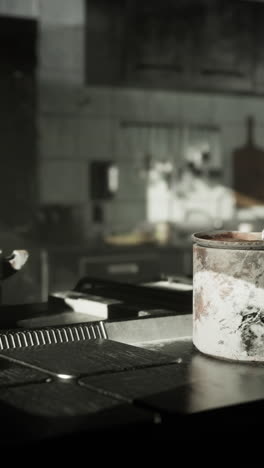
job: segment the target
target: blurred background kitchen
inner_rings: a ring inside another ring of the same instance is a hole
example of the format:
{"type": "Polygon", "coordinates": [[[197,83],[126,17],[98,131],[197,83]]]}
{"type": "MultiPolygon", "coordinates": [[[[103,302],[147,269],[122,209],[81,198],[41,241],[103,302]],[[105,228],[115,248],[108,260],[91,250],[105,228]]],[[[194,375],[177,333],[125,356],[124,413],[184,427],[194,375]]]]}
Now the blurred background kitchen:
{"type": "Polygon", "coordinates": [[[264,224],[264,0],[0,0],[0,158],[1,170],[0,199],[0,242],[4,252],[25,246],[30,252],[30,259],[24,271],[6,282],[3,297],[5,303],[46,301],[50,292],[73,288],[79,278],[85,275],[124,281],[138,282],[169,275],[192,277],[192,252],[191,233],[202,230],[229,229],[245,231],[261,231],[264,224]]]}

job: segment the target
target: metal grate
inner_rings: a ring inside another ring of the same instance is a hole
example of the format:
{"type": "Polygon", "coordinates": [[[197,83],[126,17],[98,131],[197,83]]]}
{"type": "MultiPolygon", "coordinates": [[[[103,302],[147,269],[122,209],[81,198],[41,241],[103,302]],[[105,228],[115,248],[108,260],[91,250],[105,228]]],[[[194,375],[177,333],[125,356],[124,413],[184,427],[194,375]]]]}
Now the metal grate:
{"type": "Polygon", "coordinates": [[[0,350],[36,346],[58,343],[72,342],[86,340],[90,340],[102,338],[107,338],[104,323],[100,321],[95,323],[72,325],[62,327],[48,328],[33,330],[15,331],[17,332],[9,331],[4,333],[0,333],[0,350]]]}

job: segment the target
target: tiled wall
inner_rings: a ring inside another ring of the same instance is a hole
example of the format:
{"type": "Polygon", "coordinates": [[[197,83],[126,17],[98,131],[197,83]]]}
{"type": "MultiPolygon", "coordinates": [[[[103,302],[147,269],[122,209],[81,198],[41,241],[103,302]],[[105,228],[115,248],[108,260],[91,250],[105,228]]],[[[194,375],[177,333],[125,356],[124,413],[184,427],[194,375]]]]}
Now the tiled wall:
{"type": "Polygon", "coordinates": [[[15,16],[31,18],[37,18],[39,13],[39,0],[4,0],[0,0],[0,15],[15,16]]]}
{"type": "Polygon", "coordinates": [[[120,188],[114,200],[104,203],[106,226],[131,227],[145,220],[145,182],[136,170],[137,162],[129,150],[124,144],[122,122],[144,122],[175,123],[175,125],[214,125],[220,128],[224,174],[223,180],[227,185],[232,184],[232,151],[246,142],[246,119],[249,114],[254,115],[256,120],[256,143],[264,147],[264,102],[262,98],[216,96],[186,93],[134,90],[59,86],[49,83],[40,83],[40,120],[39,151],[41,163],[41,198],[43,203],[56,203],[81,205],[87,218],[90,209],[88,168],[90,160],[111,159],[116,161],[120,169],[120,188]]]}
{"type": "MultiPolygon", "coordinates": [[[[118,163],[120,174],[119,190],[113,200],[103,202],[105,226],[122,225],[131,227],[137,223],[145,221],[145,192],[144,181],[140,180],[127,151],[122,142],[121,128],[120,123],[123,118],[137,118],[137,113],[133,111],[131,103],[127,102],[126,96],[122,100],[116,91],[67,87],[62,88],[49,83],[41,83],[40,88],[39,143],[41,199],[43,203],[59,203],[71,205],[81,205],[86,216],[90,222],[91,208],[91,201],[89,195],[89,162],[99,160],[112,160],[118,163]],[[52,99],[55,93],[56,100],[52,99]]],[[[138,109],[143,108],[140,104],[141,92],[138,97],[138,109]]]]}
{"type": "MultiPolygon", "coordinates": [[[[40,203],[73,206],[73,214],[85,231],[92,231],[92,203],[89,196],[89,161],[111,159],[116,161],[120,169],[120,188],[114,199],[103,203],[105,229],[130,229],[146,219],[146,198],[145,181],[139,175],[138,168],[139,164],[138,155],[128,148],[124,136],[123,123],[132,122],[134,126],[143,122],[163,123],[182,128],[189,125],[214,125],[219,128],[222,148],[223,173],[223,182],[232,186],[232,150],[245,143],[246,133],[245,121],[248,114],[256,117],[256,143],[264,147],[264,97],[229,96],[200,93],[173,92],[105,87],[85,87],[85,68],[89,67],[89,57],[85,57],[85,0],[33,0],[28,3],[27,10],[23,10],[21,0],[0,1],[0,13],[31,16],[39,21],[38,57],[38,126],[39,189],[40,203]]],[[[175,164],[181,163],[181,152],[175,156],[175,164]]]]}
{"type": "MultiPolygon", "coordinates": [[[[120,188],[114,199],[103,203],[104,219],[103,228],[117,230],[131,229],[146,219],[146,199],[145,180],[139,177],[137,157],[125,143],[123,123],[132,122],[134,126],[143,122],[174,125],[181,128],[190,125],[213,125],[219,128],[222,149],[223,171],[223,182],[228,185],[232,185],[232,151],[246,141],[246,117],[254,114],[256,122],[256,143],[264,147],[264,98],[258,97],[229,96],[200,93],[174,92],[106,87],[85,87],[85,49],[84,4],[82,0],[75,1],[73,10],[71,1],[64,2],[63,14],[57,12],[61,0],[42,0],[40,4],[39,52],[40,56],[38,77],[39,99],[39,136],[38,140],[40,195],[40,199],[43,204],[55,204],[72,205],[82,219],[83,230],[92,230],[92,203],[89,196],[89,162],[96,160],[115,160],[120,168],[120,188]]],[[[182,155],[175,155],[175,164],[180,163],[182,155]]]]}

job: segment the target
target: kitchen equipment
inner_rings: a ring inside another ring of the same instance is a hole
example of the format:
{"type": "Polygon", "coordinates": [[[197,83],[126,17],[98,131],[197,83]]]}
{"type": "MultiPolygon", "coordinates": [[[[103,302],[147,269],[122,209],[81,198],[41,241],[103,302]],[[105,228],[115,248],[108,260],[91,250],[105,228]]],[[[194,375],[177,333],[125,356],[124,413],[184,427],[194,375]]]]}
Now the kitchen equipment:
{"type": "Polygon", "coordinates": [[[233,151],[233,186],[238,206],[250,206],[258,204],[263,204],[264,200],[264,188],[263,184],[264,172],[264,150],[255,143],[255,138],[254,134],[255,124],[253,116],[248,116],[246,123],[246,127],[247,135],[245,144],[233,151]]]}

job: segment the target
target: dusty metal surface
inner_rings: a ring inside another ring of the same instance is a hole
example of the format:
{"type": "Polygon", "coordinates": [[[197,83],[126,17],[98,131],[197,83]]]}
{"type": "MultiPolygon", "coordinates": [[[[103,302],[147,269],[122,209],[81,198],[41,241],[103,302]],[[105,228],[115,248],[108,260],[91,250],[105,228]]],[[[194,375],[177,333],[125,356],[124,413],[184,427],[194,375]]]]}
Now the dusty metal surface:
{"type": "MultiPolygon", "coordinates": [[[[203,236],[201,241],[196,242],[193,247],[193,274],[193,342],[198,349],[207,354],[230,359],[248,361],[264,361],[264,250],[260,249],[251,249],[246,247],[250,240],[243,240],[244,232],[242,238],[239,249],[226,248],[227,239],[235,239],[227,233],[226,237],[216,237],[217,247],[198,245],[207,241],[203,236]],[[219,242],[223,242],[221,249],[220,247],[219,242]]],[[[214,243],[214,237],[209,234],[209,241],[214,243]]],[[[256,247],[255,240],[251,241],[256,247]]],[[[252,240],[257,236],[252,235],[252,240]]],[[[233,246],[233,240],[229,241],[233,246]]]]}
{"type": "MultiPolygon", "coordinates": [[[[248,431],[247,424],[249,417],[253,424],[262,424],[263,416],[263,401],[264,367],[263,363],[235,362],[222,359],[216,359],[199,352],[194,346],[191,338],[181,339],[170,341],[162,341],[155,343],[146,343],[142,344],[145,348],[174,357],[178,367],[173,367],[174,377],[167,386],[167,392],[159,389],[152,391],[152,395],[144,396],[144,401],[156,408],[169,414],[196,414],[201,413],[222,408],[226,416],[224,426],[225,434],[231,426],[237,424],[236,430],[248,431]],[[238,406],[244,426],[239,427],[239,423],[232,415],[232,407],[238,406]],[[251,407],[250,412],[246,413],[246,405],[250,403],[255,405],[251,407]]],[[[145,390],[148,384],[145,382],[145,390]]]]}
{"type": "Polygon", "coordinates": [[[197,244],[206,247],[231,249],[256,250],[264,250],[264,243],[261,232],[249,232],[251,233],[236,231],[213,231],[209,232],[199,232],[192,235],[192,240],[197,244]]]}

